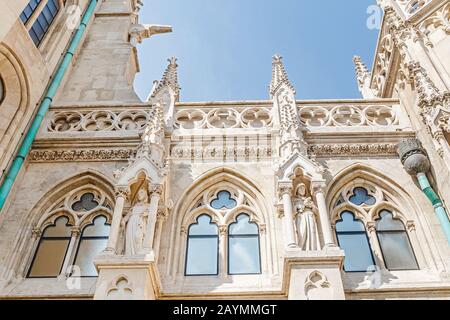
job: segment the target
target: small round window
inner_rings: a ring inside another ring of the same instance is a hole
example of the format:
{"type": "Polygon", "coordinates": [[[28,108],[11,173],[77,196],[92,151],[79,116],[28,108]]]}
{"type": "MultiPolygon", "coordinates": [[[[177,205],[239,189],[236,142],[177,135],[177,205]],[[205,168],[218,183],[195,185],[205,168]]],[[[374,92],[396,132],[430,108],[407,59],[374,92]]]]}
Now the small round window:
{"type": "Polygon", "coordinates": [[[5,95],[5,86],[2,78],[0,75],[0,105],[1,105],[4,99],[5,95]]]}

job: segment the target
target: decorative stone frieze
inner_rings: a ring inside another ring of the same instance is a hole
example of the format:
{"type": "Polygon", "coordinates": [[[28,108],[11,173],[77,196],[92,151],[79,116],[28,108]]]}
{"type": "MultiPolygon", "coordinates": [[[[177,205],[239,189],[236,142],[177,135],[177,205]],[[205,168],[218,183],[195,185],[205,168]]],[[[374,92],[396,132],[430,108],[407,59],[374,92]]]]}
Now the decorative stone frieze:
{"type": "Polygon", "coordinates": [[[136,150],[134,149],[79,149],[75,150],[32,150],[30,153],[30,162],[60,162],[83,161],[127,161],[131,157],[135,156],[136,150]]]}

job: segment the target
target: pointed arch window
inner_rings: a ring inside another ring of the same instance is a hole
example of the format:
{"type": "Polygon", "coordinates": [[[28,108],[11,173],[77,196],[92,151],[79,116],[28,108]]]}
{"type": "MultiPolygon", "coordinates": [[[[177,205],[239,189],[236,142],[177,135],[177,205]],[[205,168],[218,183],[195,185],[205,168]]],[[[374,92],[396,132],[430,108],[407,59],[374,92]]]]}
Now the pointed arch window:
{"type": "Polygon", "coordinates": [[[56,220],[54,224],[46,228],[43,233],[39,243],[29,272],[28,277],[33,278],[50,278],[57,277],[60,275],[66,255],[71,239],[71,226],[69,223],[69,217],[63,216],[56,220]]]}
{"type": "Polygon", "coordinates": [[[101,215],[95,218],[92,224],[86,226],[82,232],[74,264],[80,268],[81,276],[84,277],[95,277],[98,275],[94,264],[93,263],[95,256],[105,249],[107,245],[110,227],[105,216],[101,215]]]}
{"type": "Polygon", "coordinates": [[[392,271],[413,270],[419,270],[424,260],[421,260],[420,266],[414,251],[421,249],[418,245],[414,227],[415,223],[411,220],[407,220],[398,207],[400,201],[396,201],[393,195],[376,184],[361,178],[357,178],[343,188],[335,197],[333,201],[338,200],[334,209],[336,220],[336,234],[339,244],[344,250],[346,255],[344,263],[344,271],[362,272],[383,269],[392,271]],[[358,213],[359,220],[355,218],[355,213],[358,213]],[[408,221],[408,230],[406,226],[405,221],[408,221]]]}
{"type": "Polygon", "coordinates": [[[375,265],[371,247],[367,235],[364,225],[360,220],[356,220],[354,214],[349,211],[344,211],[341,215],[341,220],[336,223],[336,232],[339,245],[345,252],[344,270],[348,272],[365,272],[371,267],[375,265]]]}
{"type": "Polygon", "coordinates": [[[376,222],[377,235],[383,256],[387,269],[392,270],[414,270],[419,269],[418,264],[411,245],[410,240],[404,225],[400,220],[394,219],[392,212],[384,210],[380,212],[380,217],[376,222]]]}
{"type": "Polygon", "coordinates": [[[74,190],[64,195],[50,207],[35,228],[35,230],[42,230],[41,238],[32,240],[37,242],[31,264],[27,269],[27,278],[46,278],[62,276],[85,277],[97,277],[97,272],[93,262],[96,255],[105,249],[109,235],[112,212],[111,197],[95,186],[88,185],[74,190]],[[65,213],[53,221],[55,214],[59,215],[65,213]]]}
{"type": "Polygon", "coordinates": [[[219,234],[217,225],[212,222],[212,218],[208,215],[201,215],[197,220],[197,222],[189,227],[186,261],[186,267],[185,274],[189,276],[214,275],[218,275],[219,269],[218,261],[219,259],[219,234]]]}
{"type": "Polygon", "coordinates": [[[259,228],[255,223],[250,222],[250,217],[246,214],[242,214],[237,217],[236,222],[231,224],[228,231],[228,272],[230,275],[241,274],[260,274],[261,272],[259,228]]]}

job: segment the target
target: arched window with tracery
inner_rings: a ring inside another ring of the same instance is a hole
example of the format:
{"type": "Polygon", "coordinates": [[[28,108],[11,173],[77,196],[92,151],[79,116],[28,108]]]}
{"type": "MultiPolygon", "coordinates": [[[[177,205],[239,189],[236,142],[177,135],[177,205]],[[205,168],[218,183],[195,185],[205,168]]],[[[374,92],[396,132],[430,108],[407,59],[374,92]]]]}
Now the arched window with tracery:
{"type": "Polygon", "coordinates": [[[262,273],[261,240],[260,242],[261,229],[265,227],[261,220],[255,200],[248,194],[239,188],[228,183],[219,184],[210,187],[195,197],[182,225],[182,230],[186,230],[185,246],[184,272],[185,276],[218,276],[223,277],[235,275],[256,275],[262,273]]]}
{"type": "Polygon", "coordinates": [[[106,248],[112,215],[112,198],[99,188],[93,185],[88,185],[73,190],[60,198],[54,206],[50,207],[40,219],[34,229],[36,243],[32,261],[29,266],[27,275],[31,278],[51,278],[68,275],[86,277],[94,277],[98,275],[93,262],[96,255],[106,248]]]}
{"type": "MultiPolygon", "coordinates": [[[[407,219],[400,208],[405,205],[392,193],[374,183],[365,180],[361,178],[357,178],[340,190],[333,200],[334,205],[332,210],[333,220],[335,224],[336,236],[339,245],[345,252],[344,270],[348,272],[357,272],[374,271],[378,269],[386,269],[391,271],[410,270],[419,270],[415,249],[411,242],[410,235],[415,236],[414,220],[407,219]],[[409,229],[405,228],[408,224],[409,229]]],[[[418,243],[416,249],[420,249],[418,243]]]]}

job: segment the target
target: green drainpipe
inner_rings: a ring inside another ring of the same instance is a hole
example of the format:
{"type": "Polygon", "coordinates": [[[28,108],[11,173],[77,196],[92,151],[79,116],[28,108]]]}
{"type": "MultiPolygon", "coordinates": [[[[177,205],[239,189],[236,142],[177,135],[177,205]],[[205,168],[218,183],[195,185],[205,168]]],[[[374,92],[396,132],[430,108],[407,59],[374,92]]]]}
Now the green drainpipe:
{"type": "Polygon", "coordinates": [[[69,66],[85,32],[87,25],[92,17],[98,2],[98,0],[91,0],[81,20],[80,25],[71,39],[67,50],[62,60],[59,64],[56,72],[50,83],[38,109],[38,111],[20,146],[19,150],[11,166],[7,172],[7,175],[0,188],[0,212],[5,204],[8,196],[34,141],[46,113],[47,112],[69,66]]]}
{"type": "Polygon", "coordinates": [[[446,211],[441,200],[432,188],[427,177],[425,173],[418,173],[417,175],[418,181],[420,185],[422,190],[434,206],[435,212],[438,218],[448,242],[450,243],[450,221],[446,211]]]}
{"type": "Polygon", "coordinates": [[[442,201],[431,186],[426,174],[430,169],[431,165],[425,150],[423,148],[419,140],[415,139],[406,139],[401,141],[398,147],[398,153],[406,171],[411,175],[417,177],[421,189],[433,205],[436,214],[442,228],[444,234],[450,246],[450,220],[442,201]]]}

